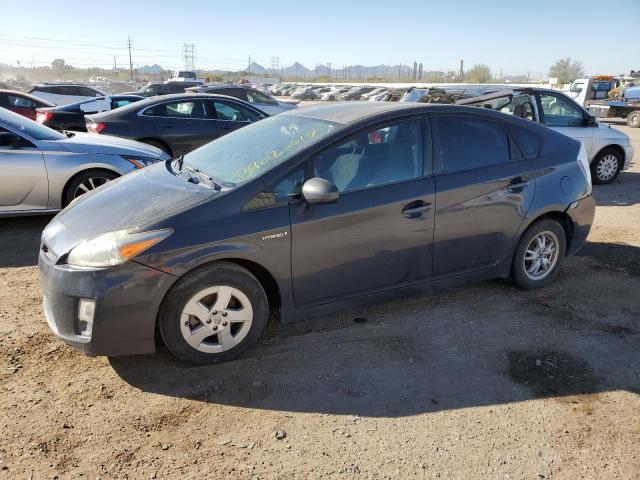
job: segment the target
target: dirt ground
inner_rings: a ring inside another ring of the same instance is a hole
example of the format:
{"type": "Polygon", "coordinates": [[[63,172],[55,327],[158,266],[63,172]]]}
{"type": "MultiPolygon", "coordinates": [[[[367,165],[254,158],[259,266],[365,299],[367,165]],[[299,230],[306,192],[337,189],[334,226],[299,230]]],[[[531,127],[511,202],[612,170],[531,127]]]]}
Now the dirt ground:
{"type": "MultiPolygon", "coordinates": [[[[580,255],[569,259],[554,286],[538,292],[524,292],[498,280],[345,312],[288,326],[272,325],[263,341],[239,361],[211,367],[193,367],[175,360],[163,349],[156,355],[119,358],[87,358],[61,343],[49,332],[42,313],[36,263],[39,235],[49,218],[0,219],[0,479],[115,478],[305,479],[316,478],[638,479],[640,470],[640,161],[614,184],[595,188],[598,209],[589,242],[580,255]]],[[[615,125],[633,136],[635,149],[640,156],[640,130],[615,125]]]]}

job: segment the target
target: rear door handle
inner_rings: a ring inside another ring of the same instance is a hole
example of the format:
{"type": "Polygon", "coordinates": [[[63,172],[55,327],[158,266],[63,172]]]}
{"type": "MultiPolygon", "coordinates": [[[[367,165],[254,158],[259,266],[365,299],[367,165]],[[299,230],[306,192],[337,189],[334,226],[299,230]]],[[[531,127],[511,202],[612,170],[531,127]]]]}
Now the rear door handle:
{"type": "Polygon", "coordinates": [[[173,125],[167,124],[163,124],[161,125],[160,126],[160,127],[165,128],[173,128],[173,125]]]}
{"type": "Polygon", "coordinates": [[[518,182],[513,181],[515,182],[509,184],[506,188],[511,192],[513,192],[516,190],[520,190],[528,186],[530,182],[528,181],[516,181],[518,182]]]}
{"type": "Polygon", "coordinates": [[[421,216],[425,212],[431,210],[432,204],[420,201],[418,202],[413,202],[404,207],[402,211],[403,216],[410,218],[416,218],[421,216]]]}
{"type": "Polygon", "coordinates": [[[219,128],[223,130],[231,130],[234,128],[231,126],[220,126],[219,128]]]}

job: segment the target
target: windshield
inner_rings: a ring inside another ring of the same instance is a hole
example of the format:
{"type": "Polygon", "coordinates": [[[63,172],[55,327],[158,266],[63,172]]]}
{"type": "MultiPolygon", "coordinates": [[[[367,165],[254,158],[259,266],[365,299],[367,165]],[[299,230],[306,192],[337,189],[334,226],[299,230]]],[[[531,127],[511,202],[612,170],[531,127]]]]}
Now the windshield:
{"type": "Polygon", "coordinates": [[[584,86],[584,83],[579,82],[575,82],[571,85],[570,90],[572,92],[579,93],[583,90],[584,86]]]}
{"type": "Polygon", "coordinates": [[[290,116],[279,114],[254,123],[226,135],[195,150],[184,157],[184,164],[207,174],[226,186],[236,186],[254,179],[287,160],[303,149],[317,142],[321,139],[341,129],[345,125],[299,116],[290,116]]]}
{"type": "Polygon", "coordinates": [[[62,133],[40,124],[23,116],[0,107],[0,122],[4,123],[16,130],[29,136],[37,140],[60,140],[66,138],[62,133]]]}

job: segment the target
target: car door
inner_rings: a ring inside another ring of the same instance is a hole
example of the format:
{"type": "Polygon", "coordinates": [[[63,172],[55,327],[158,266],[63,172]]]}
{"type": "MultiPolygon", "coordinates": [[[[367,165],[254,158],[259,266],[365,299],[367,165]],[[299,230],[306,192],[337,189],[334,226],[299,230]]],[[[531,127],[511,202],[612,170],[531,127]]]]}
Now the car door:
{"type": "Polygon", "coordinates": [[[210,111],[209,102],[199,99],[179,100],[157,104],[145,110],[143,114],[153,116],[154,129],[159,137],[168,144],[175,155],[186,153],[195,149],[211,140],[211,133],[217,128],[211,121],[213,113],[210,111]]]}
{"type": "MultiPolygon", "coordinates": [[[[48,180],[43,155],[40,149],[27,139],[21,136],[23,142],[19,145],[10,145],[4,144],[0,135],[0,188],[0,211],[4,212],[45,209],[48,202],[48,180]]],[[[4,128],[0,125],[0,133],[16,133],[4,128]]]]}
{"type": "Polygon", "coordinates": [[[508,133],[501,124],[480,116],[467,115],[437,114],[432,117],[434,140],[436,196],[433,279],[458,275],[492,267],[510,254],[516,235],[532,201],[535,188],[533,167],[530,161],[522,158],[510,139],[508,133]]]}
{"type": "Polygon", "coordinates": [[[290,206],[292,245],[292,275],[296,306],[304,307],[427,281],[431,278],[435,188],[434,180],[430,173],[430,160],[424,162],[424,152],[430,152],[430,147],[423,147],[423,118],[413,118],[374,126],[363,130],[329,147],[312,159],[311,176],[324,178],[334,183],[341,194],[337,203],[308,205],[305,201],[290,206]]]}
{"type": "Polygon", "coordinates": [[[582,108],[573,101],[561,93],[543,92],[537,92],[537,97],[540,114],[540,122],[552,129],[580,141],[584,142],[590,157],[593,153],[594,143],[594,136],[593,127],[587,125],[587,115],[582,108]]]}

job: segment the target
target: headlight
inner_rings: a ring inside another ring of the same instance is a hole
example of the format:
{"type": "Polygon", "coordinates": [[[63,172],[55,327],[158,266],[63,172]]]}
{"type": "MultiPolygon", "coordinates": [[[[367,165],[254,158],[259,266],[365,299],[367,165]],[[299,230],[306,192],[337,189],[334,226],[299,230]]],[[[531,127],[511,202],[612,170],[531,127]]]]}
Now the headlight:
{"type": "Polygon", "coordinates": [[[141,169],[156,163],[160,160],[157,159],[144,157],[123,156],[123,158],[133,164],[136,168],[141,169]]]}
{"type": "Polygon", "coordinates": [[[121,230],[108,232],[80,243],[69,252],[67,259],[67,263],[74,266],[100,268],[120,265],[169,236],[174,230],[168,229],[136,233],[131,233],[127,230],[121,230]]]}

